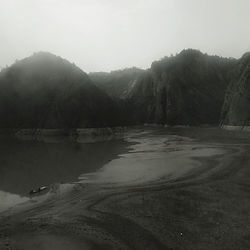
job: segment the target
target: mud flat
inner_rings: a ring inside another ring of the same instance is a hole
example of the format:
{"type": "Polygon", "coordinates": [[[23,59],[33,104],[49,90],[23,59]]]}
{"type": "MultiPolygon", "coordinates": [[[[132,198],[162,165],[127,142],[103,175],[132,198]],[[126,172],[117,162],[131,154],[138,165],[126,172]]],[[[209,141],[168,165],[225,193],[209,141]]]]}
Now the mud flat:
{"type": "Polygon", "coordinates": [[[250,139],[249,134],[242,132],[238,133],[212,128],[142,128],[144,129],[130,131],[125,135],[125,139],[128,143],[128,151],[122,153],[114,159],[108,162],[100,169],[90,174],[81,175],[78,182],[70,185],[56,185],[48,192],[46,197],[28,201],[0,214],[0,247],[11,247],[15,249],[62,249],[66,246],[70,249],[250,249],[250,198],[249,194],[250,188],[250,139]]]}
{"type": "Polygon", "coordinates": [[[229,125],[223,125],[222,128],[228,130],[239,131],[243,131],[250,132],[250,126],[243,126],[229,125]]]}

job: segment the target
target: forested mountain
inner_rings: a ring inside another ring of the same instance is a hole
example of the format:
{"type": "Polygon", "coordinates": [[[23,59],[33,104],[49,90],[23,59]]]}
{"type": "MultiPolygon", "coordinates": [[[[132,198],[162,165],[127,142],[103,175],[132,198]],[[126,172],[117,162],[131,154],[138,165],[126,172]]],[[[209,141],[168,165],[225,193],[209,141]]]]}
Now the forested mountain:
{"type": "Polygon", "coordinates": [[[24,59],[1,71],[0,76],[0,128],[65,128],[88,127],[98,127],[120,125],[123,118],[120,114],[117,107],[108,95],[99,89],[92,83],[87,74],[73,64],[62,58],[46,52],[39,52],[30,57],[24,59]]]}
{"type": "Polygon", "coordinates": [[[210,56],[199,51],[190,49],[183,51],[175,56],[166,57],[158,61],[153,62],[150,69],[144,70],[133,68],[107,73],[92,73],[88,75],[75,65],[62,58],[46,52],[40,52],[15,63],[10,67],[3,69],[0,73],[0,128],[10,128],[14,129],[27,128],[64,128],[119,126],[135,124],[151,123],[173,125],[193,125],[210,124],[219,125],[219,123],[233,125],[250,125],[250,53],[246,53],[241,59],[223,58],[216,56],[210,56]]]}
{"type": "Polygon", "coordinates": [[[132,90],[129,97],[132,103],[136,106],[134,118],[141,123],[152,123],[174,125],[178,124],[181,125],[218,124],[220,120],[220,115],[226,89],[230,80],[232,69],[236,63],[236,59],[227,59],[216,56],[209,56],[198,51],[189,49],[190,50],[184,50],[178,55],[170,57],[166,57],[161,60],[153,62],[151,68],[144,73],[137,81],[132,90]]]}

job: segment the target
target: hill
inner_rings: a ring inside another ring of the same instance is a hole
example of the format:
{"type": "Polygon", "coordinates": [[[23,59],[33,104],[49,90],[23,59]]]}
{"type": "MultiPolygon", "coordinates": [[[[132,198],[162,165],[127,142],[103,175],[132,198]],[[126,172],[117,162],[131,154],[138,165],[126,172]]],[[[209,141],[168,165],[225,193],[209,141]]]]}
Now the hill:
{"type": "Polygon", "coordinates": [[[144,72],[144,70],[133,67],[134,68],[122,69],[124,70],[111,71],[110,73],[104,72],[98,72],[90,73],[89,75],[90,79],[94,82],[95,85],[104,91],[109,95],[112,97],[116,98],[125,99],[140,75],[144,72]]]}
{"type": "Polygon", "coordinates": [[[86,73],[73,64],[62,58],[46,52],[39,52],[25,59],[18,61],[10,67],[1,71],[0,76],[0,128],[65,128],[88,127],[96,127],[111,126],[119,124],[119,117],[115,119],[113,115],[119,113],[113,101],[102,91],[93,84],[86,73]]]}
{"type": "Polygon", "coordinates": [[[129,97],[132,103],[136,106],[134,115],[134,119],[141,123],[152,123],[174,125],[189,125],[212,124],[218,124],[220,120],[220,115],[226,89],[230,80],[230,73],[236,63],[236,59],[229,59],[216,56],[210,56],[201,52],[196,50],[189,49],[183,51],[176,56],[166,57],[158,61],[153,62],[151,68],[144,73],[137,81],[130,93],[129,97]]]}

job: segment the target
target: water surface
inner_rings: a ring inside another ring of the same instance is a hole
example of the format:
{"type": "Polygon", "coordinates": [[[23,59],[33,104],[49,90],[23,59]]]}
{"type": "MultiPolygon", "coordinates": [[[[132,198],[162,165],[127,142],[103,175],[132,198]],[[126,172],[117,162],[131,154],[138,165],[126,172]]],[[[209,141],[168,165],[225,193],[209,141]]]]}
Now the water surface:
{"type": "MultiPolygon", "coordinates": [[[[95,185],[141,185],[152,182],[173,180],[188,173],[193,169],[201,166],[200,158],[205,158],[225,154],[224,143],[218,143],[215,139],[210,139],[219,135],[220,140],[224,141],[221,131],[217,130],[201,129],[201,131],[195,128],[167,129],[146,129],[130,130],[125,134],[123,139],[119,139],[103,141],[100,140],[93,143],[79,143],[85,140],[70,141],[60,140],[59,144],[54,142],[58,140],[48,140],[53,143],[49,143],[45,141],[21,140],[16,138],[4,136],[0,137],[0,210],[10,206],[24,202],[28,199],[28,193],[32,189],[57,183],[69,183],[78,181],[95,185]]],[[[224,136],[228,139],[228,134],[224,136]]],[[[233,139],[229,137],[229,142],[233,139]]]]}
{"type": "Polygon", "coordinates": [[[58,143],[50,143],[28,140],[21,140],[8,136],[0,136],[0,210],[7,206],[11,206],[21,202],[26,201],[30,190],[43,186],[48,186],[55,183],[68,183],[77,181],[79,176],[85,173],[94,172],[123,152],[126,152],[127,143],[120,139],[114,140],[102,141],[91,143],[80,143],[71,141],[67,141],[58,143]]]}

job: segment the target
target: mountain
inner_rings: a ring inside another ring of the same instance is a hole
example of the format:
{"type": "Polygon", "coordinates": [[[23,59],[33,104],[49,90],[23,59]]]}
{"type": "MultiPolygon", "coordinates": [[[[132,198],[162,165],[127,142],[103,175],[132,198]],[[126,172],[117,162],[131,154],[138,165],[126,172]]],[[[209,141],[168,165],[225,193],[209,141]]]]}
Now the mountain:
{"type": "Polygon", "coordinates": [[[230,83],[227,89],[221,115],[221,123],[224,125],[250,126],[250,51],[249,53],[244,54],[235,67],[232,73],[232,78],[230,83]]]}
{"type": "Polygon", "coordinates": [[[133,68],[115,71],[108,73],[103,72],[86,74],[80,68],[64,59],[47,52],[36,53],[29,57],[19,61],[0,72],[0,128],[10,128],[14,129],[29,128],[59,128],[66,129],[84,127],[96,127],[119,126],[148,123],[175,125],[192,125],[211,124],[218,125],[220,122],[225,125],[250,125],[250,53],[246,53],[241,59],[225,58],[204,54],[196,50],[189,49],[183,51],[175,56],[166,57],[158,61],[153,62],[150,69],[144,70],[133,68]]]}
{"type": "Polygon", "coordinates": [[[138,78],[144,71],[144,70],[133,67],[134,68],[129,68],[121,70],[113,71],[109,73],[105,72],[94,72],[89,74],[90,79],[94,82],[95,85],[104,91],[109,95],[112,97],[116,98],[125,99],[138,78]]]}
{"type": "Polygon", "coordinates": [[[0,128],[65,128],[88,127],[98,127],[119,125],[119,111],[109,96],[94,85],[86,73],[73,64],[62,58],[46,52],[39,52],[25,59],[18,61],[10,67],[1,71],[0,76],[0,128]]]}
{"type": "Polygon", "coordinates": [[[153,62],[150,69],[144,72],[137,80],[129,95],[129,99],[135,106],[133,117],[138,123],[152,123],[174,125],[189,125],[212,124],[218,124],[220,119],[220,115],[226,89],[230,80],[230,73],[236,63],[236,59],[228,59],[215,56],[209,56],[196,50],[189,49],[183,51],[175,56],[166,57],[158,61],[153,62]]]}

